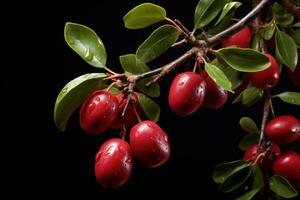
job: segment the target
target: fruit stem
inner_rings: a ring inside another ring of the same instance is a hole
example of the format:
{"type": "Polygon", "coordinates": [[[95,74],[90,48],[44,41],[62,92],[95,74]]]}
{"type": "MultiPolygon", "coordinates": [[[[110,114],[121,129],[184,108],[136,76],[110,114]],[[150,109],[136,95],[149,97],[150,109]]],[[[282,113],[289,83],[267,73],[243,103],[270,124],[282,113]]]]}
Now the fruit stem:
{"type": "Polygon", "coordinates": [[[115,72],[106,67],[103,68],[108,72],[113,75],[117,75],[119,74],[115,72]]]}
{"type": "Polygon", "coordinates": [[[131,105],[133,109],[135,115],[139,123],[142,121],[135,107],[134,102],[135,101],[131,100],[131,105]]]}
{"type": "Polygon", "coordinates": [[[114,82],[110,84],[106,89],[107,92],[109,92],[113,86],[117,85],[117,82],[114,82]]]}
{"type": "Polygon", "coordinates": [[[266,125],[270,110],[271,98],[269,91],[265,91],[264,94],[264,99],[263,114],[261,126],[260,132],[259,145],[259,149],[262,153],[267,147],[267,142],[265,137],[264,130],[266,125]]]}

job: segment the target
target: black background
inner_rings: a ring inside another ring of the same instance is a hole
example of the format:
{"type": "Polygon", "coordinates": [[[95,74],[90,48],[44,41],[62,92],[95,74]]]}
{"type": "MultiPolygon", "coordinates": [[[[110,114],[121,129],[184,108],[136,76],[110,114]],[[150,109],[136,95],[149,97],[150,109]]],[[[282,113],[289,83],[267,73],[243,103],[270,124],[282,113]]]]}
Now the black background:
{"type": "MultiPolygon", "coordinates": [[[[96,183],[93,172],[94,156],[103,141],[108,138],[117,136],[117,132],[109,131],[102,136],[94,137],[85,133],[80,129],[78,119],[78,111],[71,117],[65,133],[59,132],[55,127],[53,120],[53,109],[56,97],[60,90],[67,82],[80,75],[89,72],[95,72],[99,70],[89,66],[67,46],[64,40],[63,33],[64,24],[69,21],[80,23],[88,26],[95,30],[102,39],[106,47],[108,56],[108,66],[117,71],[121,72],[118,60],[119,55],[134,53],[136,49],[154,28],[154,26],[141,30],[128,30],[124,28],[122,18],[126,12],[143,1],[126,1],[93,2],[89,1],[64,5],[43,3],[39,5],[33,3],[9,5],[6,10],[7,36],[4,40],[7,44],[7,48],[3,49],[6,54],[5,75],[2,79],[5,92],[3,106],[5,110],[3,136],[9,136],[9,140],[3,140],[9,170],[4,172],[9,178],[5,185],[10,189],[9,195],[44,199],[49,198],[60,198],[71,199],[75,197],[82,199],[132,198],[157,197],[179,195],[186,198],[194,196],[201,197],[208,195],[210,199],[222,199],[226,198],[218,191],[217,185],[212,182],[211,177],[214,166],[219,163],[241,158],[242,153],[238,148],[238,142],[243,134],[238,125],[239,118],[246,115],[253,117],[258,124],[261,119],[261,102],[250,108],[237,105],[231,105],[229,101],[224,108],[214,111],[201,109],[190,117],[182,118],[176,116],[170,112],[167,102],[168,89],[175,73],[171,73],[168,77],[161,81],[162,95],[157,101],[162,107],[160,125],[169,134],[172,150],[171,159],[163,166],[154,170],[146,170],[135,162],[132,176],[126,185],[120,189],[112,190],[105,189],[96,183]]],[[[198,1],[150,1],[158,4],[166,8],[170,18],[179,18],[187,27],[192,28],[194,9],[198,1]]],[[[300,117],[298,107],[283,104],[276,100],[275,107],[278,114],[285,114],[290,113],[300,117]]],[[[168,62],[182,51],[176,50],[164,55],[151,65],[153,68],[168,62]]],[[[277,90],[281,91],[286,87],[292,90],[297,90],[283,77],[277,90]]],[[[241,17],[249,9],[250,5],[244,4],[238,13],[241,17]]]]}

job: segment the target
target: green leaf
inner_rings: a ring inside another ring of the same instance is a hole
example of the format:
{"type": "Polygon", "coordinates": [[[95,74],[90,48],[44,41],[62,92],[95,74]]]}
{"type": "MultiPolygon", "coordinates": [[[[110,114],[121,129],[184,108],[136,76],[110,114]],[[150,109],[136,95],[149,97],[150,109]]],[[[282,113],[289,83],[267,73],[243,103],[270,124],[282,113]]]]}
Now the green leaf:
{"type": "MultiPolygon", "coordinates": [[[[206,33],[208,37],[210,37],[217,34],[218,33],[222,31],[230,24],[232,16],[233,17],[235,13],[234,9],[233,11],[232,9],[222,20],[219,24],[213,27],[209,28],[207,32],[206,33]]],[[[200,35],[201,38],[201,34],[200,33],[197,37],[198,40],[200,35]]]]}
{"type": "Polygon", "coordinates": [[[256,194],[260,191],[263,186],[264,182],[263,181],[263,177],[262,173],[260,169],[257,165],[253,165],[251,166],[252,176],[252,186],[251,190],[246,193],[235,200],[250,200],[254,198],[256,194]]]}
{"type": "Polygon", "coordinates": [[[201,28],[205,26],[211,22],[219,13],[223,8],[226,3],[226,0],[200,0],[197,5],[194,16],[194,26],[196,29],[201,28]]]}
{"type": "Polygon", "coordinates": [[[101,84],[101,81],[107,76],[103,73],[92,73],[90,74],[86,74],[81,76],[74,79],[64,86],[57,97],[55,104],[54,113],[54,120],[57,127],[60,131],[64,131],[67,123],[71,115],[83,102],[92,92],[98,89],[101,84]]]}
{"type": "Polygon", "coordinates": [[[247,117],[242,117],[239,121],[239,123],[242,129],[248,133],[259,133],[259,129],[258,129],[256,124],[251,118],[247,117]]]}
{"type": "Polygon", "coordinates": [[[298,92],[284,92],[275,96],[278,97],[283,101],[287,103],[296,105],[300,105],[300,93],[298,92]]]}
{"type": "Polygon", "coordinates": [[[277,52],[282,60],[283,64],[287,65],[293,72],[296,67],[298,58],[297,49],[295,42],[292,37],[291,37],[286,33],[282,31],[278,30],[277,31],[275,35],[276,48],[277,52]]]}
{"type": "Polygon", "coordinates": [[[221,184],[219,188],[221,192],[227,193],[232,192],[241,186],[247,181],[251,174],[251,167],[249,166],[246,167],[240,170],[235,173],[230,175],[225,181],[225,182],[221,184]]]}
{"type": "Polygon", "coordinates": [[[241,140],[239,144],[239,148],[244,151],[245,151],[252,145],[258,143],[259,139],[259,135],[258,134],[250,133],[252,134],[248,134],[244,136],[241,140]]]}
{"type": "Polygon", "coordinates": [[[294,23],[296,24],[290,25],[291,27],[300,28],[300,21],[298,22],[294,23]]]}
{"type": "Polygon", "coordinates": [[[217,53],[218,58],[223,60],[231,67],[239,71],[246,72],[255,72],[263,70],[270,66],[270,64],[269,60],[266,56],[259,52],[252,49],[232,47],[227,47],[229,48],[223,48],[218,50],[217,53]]]}
{"type": "Polygon", "coordinates": [[[281,6],[281,5],[276,2],[272,5],[272,9],[275,16],[275,23],[279,25],[286,26],[290,24],[294,21],[294,19],[293,15],[288,12],[287,11],[286,9],[281,6]]]}
{"type": "Polygon", "coordinates": [[[267,24],[269,25],[265,27],[260,30],[260,35],[266,40],[270,40],[273,36],[275,31],[275,27],[276,28],[274,23],[273,22],[269,24],[267,24]]]}
{"type": "Polygon", "coordinates": [[[143,110],[146,116],[151,120],[157,122],[159,120],[160,114],[160,108],[158,104],[148,97],[144,95],[139,95],[138,99],[139,101],[139,103],[143,110]]]}
{"type": "Polygon", "coordinates": [[[248,107],[252,106],[253,105],[263,97],[263,90],[255,87],[250,87],[246,89],[242,92],[242,101],[243,105],[247,106],[248,107]]]}
{"type": "Polygon", "coordinates": [[[223,18],[233,9],[236,9],[242,5],[242,3],[238,2],[229,2],[228,4],[227,2],[225,6],[224,6],[222,11],[216,23],[215,24],[215,25],[220,23],[223,18]]]}
{"type": "Polygon", "coordinates": [[[83,25],[75,23],[69,22],[68,21],[65,25],[64,32],[64,36],[66,41],[69,46],[89,64],[93,66],[98,68],[102,68],[105,67],[107,58],[106,51],[103,43],[101,40],[93,30],[83,25]]]}
{"type": "MultiPolygon", "coordinates": [[[[125,72],[128,72],[134,74],[140,74],[145,72],[150,71],[150,69],[146,64],[141,62],[136,59],[136,55],[134,54],[128,54],[119,57],[121,65],[125,72]]],[[[160,95],[160,86],[157,84],[159,83],[152,84],[151,86],[147,87],[146,84],[152,80],[154,79],[151,77],[147,77],[149,78],[144,78],[144,79],[138,82],[136,86],[138,90],[147,95],[151,97],[159,97],[160,95]]]]}
{"type": "Polygon", "coordinates": [[[216,166],[213,173],[213,177],[212,177],[214,182],[220,184],[220,183],[224,183],[227,178],[233,174],[234,174],[243,169],[249,166],[249,163],[248,163],[243,160],[238,160],[230,162],[226,163],[223,163],[216,166]]]}
{"type": "Polygon", "coordinates": [[[298,194],[297,190],[294,189],[292,185],[288,182],[288,180],[283,177],[276,175],[275,175],[271,177],[269,181],[269,186],[272,191],[278,195],[284,198],[293,198],[297,196],[298,194]]]}
{"type": "Polygon", "coordinates": [[[142,4],[137,6],[128,12],[123,18],[124,24],[125,22],[125,27],[129,29],[139,29],[144,28],[159,22],[165,19],[166,17],[166,13],[165,9],[157,5],[150,3],[144,3],[142,4]]]}
{"type": "Polygon", "coordinates": [[[231,89],[232,85],[231,83],[226,76],[222,70],[221,70],[217,67],[212,64],[208,63],[205,63],[205,70],[209,76],[213,79],[216,84],[221,87],[225,90],[229,91],[233,91],[231,89]]]}
{"type": "Polygon", "coordinates": [[[136,54],[138,59],[139,60],[146,63],[151,61],[159,56],[172,46],[177,40],[179,36],[179,32],[178,31],[174,26],[170,25],[163,25],[157,29],[141,44],[137,50],[136,54]]]}
{"type": "Polygon", "coordinates": [[[255,34],[253,37],[251,47],[253,49],[259,51],[260,47],[260,43],[261,37],[259,35],[255,34]]]}
{"type": "Polygon", "coordinates": [[[237,200],[250,200],[254,198],[256,194],[261,190],[259,189],[254,189],[252,190],[251,190],[247,192],[241,196],[236,199],[237,200]]]}
{"type": "Polygon", "coordinates": [[[287,30],[289,35],[293,38],[295,43],[298,45],[300,45],[300,28],[296,29],[291,29],[287,30]]]}

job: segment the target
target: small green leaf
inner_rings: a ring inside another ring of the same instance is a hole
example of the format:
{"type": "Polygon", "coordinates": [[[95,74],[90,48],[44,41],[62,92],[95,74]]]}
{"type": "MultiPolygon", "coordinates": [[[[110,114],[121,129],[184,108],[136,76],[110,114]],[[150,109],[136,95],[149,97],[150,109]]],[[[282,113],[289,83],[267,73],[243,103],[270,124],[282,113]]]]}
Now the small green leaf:
{"type": "Polygon", "coordinates": [[[250,87],[246,89],[242,92],[242,101],[243,105],[247,106],[248,107],[252,106],[253,105],[263,97],[263,90],[255,87],[250,87]]]}
{"type": "Polygon", "coordinates": [[[146,63],[151,61],[159,56],[172,46],[177,40],[179,36],[179,32],[178,31],[174,26],[170,25],[163,25],[157,29],[141,44],[137,50],[136,55],[138,59],[139,60],[146,63]]]}
{"type": "MultiPolygon", "coordinates": [[[[125,72],[128,72],[134,74],[138,74],[150,71],[150,69],[146,64],[141,62],[136,59],[136,55],[134,54],[128,54],[119,57],[121,65],[125,72]]],[[[152,84],[151,86],[147,87],[146,84],[152,80],[154,79],[152,77],[148,77],[138,82],[136,86],[138,90],[147,95],[151,97],[159,97],[160,95],[160,86],[157,84],[159,83],[152,84]]]]}
{"type": "Polygon", "coordinates": [[[144,95],[139,95],[138,100],[139,98],[139,103],[143,110],[146,116],[151,120],[157,122],[159,120],[160,114],[160,108],[158,104],[148,97],[144,95]]]}
{"type": "Polygon", "coordinates": [[[269,25],[265,27],[260,30],[260,33],[262,37],[266,40],[270,40],[273,36],[275,31],[275,27],[276,28],[274,23],[269,23],[271,24],[267,24],[269,25]]]}
{"type": "Polygon", "coordinates": [[[218,184],[225,182],[226,179],[233,174],[249,166],[249,164],[243,160],[238,160],[236,161],[229,162],[227,163],[223,163],[216,166],[214,170],[213,177],[213,181],[216,183],[220,183],[218,184]]]}
{"type": "Polygon", "coordinates": [[[125,27],[129,29],[139,29],[144,28],[164,20],[166,17],[166,13],[165,9],[157,5],[150,3],[144,3],[142,4],[137,6],[128,12],[123,18],[124,24],[125,22],[125,27]]]}
{"type": "Polygon", "coordinates": [[[259,135],[258,134],[250,133],[252,134],[248,134],[244,136],[241,140],[239,144],[239,148],[244,151],[245,151],[252,145],[258,143],[259,139],[259,135]]]}
{"type": "Polygon", "coordinates": [[[297,49],[295,42],[292,37],[291,37],[286,33],[282,31],[278,30],[277,31],[275,35],[276,46],[276,50],[282,60],[283,64],[287,65],[293,72],[296,67],[298,58],[297,49]]]}
{"type": "Polygon", "coordinates": [[[269,181],[269,186],[272,191],[278,195],[284,198],[293,198],[297,196],[298,194],[297,190],[294,189],[292,185],[288,182],[288,180],[283,177],[276,175],[275,175],[271,177],[269,181]]]}
{"type": "Polygon", "coordinates": [[[259,133],[259,129],[258,129],[256,124],[251,118],[247,117],[242,117],[239,121],[239,123],[242,129],[248,133],[259,133]]]}
{"type": "Polygon", "coordinates": [[[60,131],[64,131],[67,123],[71,115],[83,102],[93,91],[99,89],[101,82],[106,76],[104,73],[92,73],[90,74],[86,74],[76,78],[71,81],[63,87],[58,96],[55,103],[54,114],[54,120],[57,127],[60,131]]]}
{"type": "Polygon", "coordinates": [[[138,74],[143,73],[149,71],[150,71],[150,69],[145,63],[139,62],[137,61],[136,56],[135,54],[126,54],[128,55],[123,55],[119,57],[120,62],[122,67],[125,72],[128,72],[134,74],[138,74]]]}
{"type": "Polygon", "coordinates": [[[287,11],[286,9],[281,6],[281,5],[276,2],[272,5],[272,9],[275,16],[275,23],[279,25],[286,26],[291,24],[294,20],[294,19],[293,15],[288,12],[287,11]]]}
{"type": "Polygon", "coordinates": [[[290,25],[291,27],[300,28],[300,21],[298,22],[294,23],[296,24],[290,25]]]}
{"type": "Polygon", "coordinates": [[[300,105],[300,93],[298,92],[284,92],[275,96],[279,97],[282,101],[283,101],[287,103],[296,105],[300,105]]]}
{"type": "Polygon", "coordinates": [[[197,5],[194,16],[194,26],[196,29],[201,28],[205,26],[211,22],[219,13],[223,8],[226,3],[226,0],[200,0],[197,5]]]}
{"type": "Polygon", "coordinates": [[[218,50],[217,53],[218,58],[223,60],[231,67],[239,71],[246,72],[255,72],[263,70],[270,66],[270,64],[269,60],[266,56],[259,52],[252,49],[232,47],[227,47],[229,48],[223,48],[218,50]]]}
{"type": "Polygon", "coordinates": [[[227,2],[225,6],[224,6],[222,11],[216,23],[215,24],[215,25],[220,23],[223,18],[233,9],[236,9],[242,5],[242,3],[238,2],[229,2],[228,4],[227,2]]]}
{"type": "Polygon", "coordinates": [[[251,167],[249,166],[246,167],[238,171],[233,174],[232,174],[226,179],[224,183],[221,184],[219,188],[221,192],[227,193],[232,192],[241,186],[247,181],[251,174],[251,167]]]}
{"type": "Polygon", "coordinates": [[[287,30],[289,35],[292,37],[297,45],[300,45],[300,28],[296,28],[298,29],[291,29],[287,30]]]}
{"type": "MultiPolygon", "coordinates": [[[[222,20],[218,25],[214,26],[209,28],[206,33],[208,37],[210,37],[222,31],[230,24],[232,16],[233,17],[235,13],[234,9],[233,11],[232,9],[222,20]]],[[[197,37],[198,40],[200,36],[201,38],[201,34],[200,33],[197,37]]]]}
{"type": "Polygon", "coordinates": [[[83,25],[75,23],[69,22],[68,21],[65,25],[64,32],[64,36],[67,43],[77,54],[89,64],[93,66],[98,68],[102,68],[105,67],[106,62],[107,58],[106,51],[103,43],[96,33],[91,29],[83,25]]]}
{"type": "Polygon", "coordinates": [[[216,84],[221,87],[225,90],[229,91],[233,91],[231,89],[232,85],[231,83],[226,76],[222,70],[221,70],[217,67],[212,64],[208,63],[205,63],[205,70],[209,76],[213,79],[216,84]]]}
{"type": "Polygon", "coordinates": [[[254,198],[256,194],[261,190],[259,189],[254,189],[252,190],[251,190],[247,192],[241,196],[236,199],[237,200],[250,200],[254,198]]]}

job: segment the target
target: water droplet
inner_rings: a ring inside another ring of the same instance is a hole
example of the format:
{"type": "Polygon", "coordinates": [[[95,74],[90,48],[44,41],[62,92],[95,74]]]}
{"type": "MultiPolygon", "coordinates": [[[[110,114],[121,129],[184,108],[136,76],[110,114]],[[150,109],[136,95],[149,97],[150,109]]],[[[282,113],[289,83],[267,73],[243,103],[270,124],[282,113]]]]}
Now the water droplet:
{"type": "Polygon", "coordinates": [[[87,48],[85,52],[85,55],[84,56],[87,61],[91,61],[93,59],[93,55],[90,51],[90,48],[87,48]]]}

